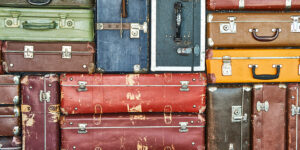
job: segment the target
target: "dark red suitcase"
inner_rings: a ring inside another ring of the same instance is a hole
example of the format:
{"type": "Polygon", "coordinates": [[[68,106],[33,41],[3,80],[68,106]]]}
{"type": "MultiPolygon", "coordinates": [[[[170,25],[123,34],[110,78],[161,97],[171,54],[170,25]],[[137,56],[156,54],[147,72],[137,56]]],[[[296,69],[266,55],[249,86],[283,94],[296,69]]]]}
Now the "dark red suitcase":
{"type": "Polygon", "coordinates": [[[0,75],[0,105],[6,104],[4,105],[12,105],[19,104],[20,99],[19,96],[19,82],[20,78],[19,76],[9,75],[0,75]]]}
{"type": "Polygon", "coordinates": [[[9,136],[20,135],[21,130],[20,127],[21,123],[20,122],[20,111],[19,107],[15,106],[0,106],[0,136],[9,136]]]}

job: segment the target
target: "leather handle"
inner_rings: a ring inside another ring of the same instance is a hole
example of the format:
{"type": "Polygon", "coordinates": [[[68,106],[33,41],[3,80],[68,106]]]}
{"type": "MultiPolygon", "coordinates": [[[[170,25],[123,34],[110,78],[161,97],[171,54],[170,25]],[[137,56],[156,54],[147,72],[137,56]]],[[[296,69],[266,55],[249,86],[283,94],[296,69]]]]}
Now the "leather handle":
{"type": "Polygon", "coordinates": [[[50,0],[27,0],[27,1],[29,4],[38,6],[47,5],[52,1],[50,0]]]}
{"type": "Polygon", "coordinates": [[[281,66],[280,68],[280,65],[277,65],[276,68],[276,73],[275,75],[271,75],[267,74],[257,75],[255,71],[256,71],[256,66],[254,65],[253,64],[252,69],[253,78],[263,80],[268,80],[275,79],[279,78],[280,70],[281,66]]]}
{"type": "Polygon", "coordinates": [[[26,21],[22,23],[24,29],[33,30],[46,30],[55,29],[57,27],[57,23],[53,21],[54,22],[48,23],[29,23],[26,21]]]}
{"type": "Polygon", "coordinates": [[[279,36],[280,30],[281,29],[277,28],[276,27],[275,32],[273,36],[260,36],[256,35],[257,29],[252,29],[252,35],[255,40],[263,42],[274,41],[279,36]]]}

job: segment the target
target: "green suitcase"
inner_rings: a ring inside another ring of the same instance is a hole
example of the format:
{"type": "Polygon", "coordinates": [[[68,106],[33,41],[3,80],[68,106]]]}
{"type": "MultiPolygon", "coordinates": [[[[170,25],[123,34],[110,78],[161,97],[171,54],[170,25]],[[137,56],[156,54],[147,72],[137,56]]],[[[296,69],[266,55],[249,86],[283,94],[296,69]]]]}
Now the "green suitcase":
{"type": "Polygon", "coordinates": [[[33,8],[5,8],[0,8],[0,40],[6,40],[29,41],[93,41],[94,37],[94,32],[93,11],[89,9],[49,9],[41,8],[43,9],[33,8]]]}
{"type": "Polygon", "coordinates": [[[60,8],[92,8],[94,3],[94,0],[0,0],[0,6],[11,7],[43,7],[60,8]]]}

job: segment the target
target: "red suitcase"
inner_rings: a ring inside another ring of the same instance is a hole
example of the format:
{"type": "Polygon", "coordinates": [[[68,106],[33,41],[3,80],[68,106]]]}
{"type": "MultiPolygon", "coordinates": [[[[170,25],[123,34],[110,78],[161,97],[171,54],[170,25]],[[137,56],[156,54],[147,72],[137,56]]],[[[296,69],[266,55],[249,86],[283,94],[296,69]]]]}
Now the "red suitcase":
{"type": "Polygon", "coordinates": [[[60,114],[59,109],[59,80],[58,76],[54,75],[46,75],[44,76],[27,76],[23,77],[21,81],[22,97],[22,103],[21,107],[22,117],[22,138],[23,150],[59,150],[59,118],[60,114]]]}
{"type": "Polygon", "coordinates": [[[62,143],[61,150],[72,150],[76,149],[83,150],[159,150],[205,150],[205,117],[199,114],[185,114],[177,115],[169,113],[164,114],[158,113],[153,113],[151,114],[134,114],[130,115],[126,114],[84,115],[69,115],[61,118],[61,141],[62,143]]]}
{"type": "Polygon", "coordinates": [[[19,104],[19,82],[20,78],[19,76],[9,75],[0,75],[0,104],[3,105],[12,105],[19,104]]]}
{"type": "Polygon", "coordinates": [[[168,73],[164,74],[130,74],[126,75],[112,74],[96,74],[92,75],[84,74],[65,74],[61,75],[61,111],[65,114],[78,114],[101,113],[133,112],[197,112],[201,113],[205,111],[206,75],[202,73],[175,74],[168,73]]]}

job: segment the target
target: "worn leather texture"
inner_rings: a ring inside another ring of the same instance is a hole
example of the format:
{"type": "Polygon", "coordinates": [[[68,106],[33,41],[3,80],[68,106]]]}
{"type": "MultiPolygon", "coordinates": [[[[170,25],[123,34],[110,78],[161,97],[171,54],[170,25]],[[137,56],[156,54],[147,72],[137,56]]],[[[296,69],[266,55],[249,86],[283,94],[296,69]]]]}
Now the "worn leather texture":
{"type": "Polygon", "coordinates": [[[40,3],[49,1],[49,0],[1,0],[0,3],[1,6],[14,7],[41,7],[62,8],[92,8],[93,6],[94,0],[50,0],[50,1],[51,2],[44,5],[36,5],[28,3],[27,1],[29,1],[33,3],[40,3]]]}
{"type": "Polygon", "coordinates": [[[63,114],[82,114],[105,113],[132,112],[191,112],[204,113],[206,106],[205,102],[206,84],[206,76],[204,73],[176,74],[167,73],[165,74],[129,74],[125,75],[109,74],[96,74],[92,75],[82,74],[65,74],[61,75],[61,109],[63,114]],[[78,91],[78,82],[80,81],[87,82],[86,91],[78,91]],[[189,91],[181,91],[181,81],[189,81],[188,87],[189,91]]]}
{"type": "Polygon", "coordinates": [[[21,147],[22,143],[21,138],[20,136],[16,136],[10,137],[8,136],[4,137],[0,136],[0,149],[3,148],[3,149],[8,148],[17,150],[22,148],[21,147]]]}
{"type": "Polygon", "coordinates": [[[0,105],[7,104],[19,104],[20,100],[19,93],[19,76],[9,75],[0,75],[0,105]],[[14,103],[14,99],[16,100],[14,103]]]}
{"type": "Polygon", "coordinates": [[[119,149],[122,150],[127,149],[150,150],[154,149],[161,150],[170,150],[175,149],[182,150],[186,149],[191,150],[205,150],[205,144],[204,140],[205,134],[205,115],[195,114],[184,114],[180,115],[172,114],[157,114],[150,114],[112,114],[92,115],[69,115],[61,118],[61,131],[62,135],[61,137],[62,145],[61,150],[71,150],[75,148],[78,149],[91,149],[102,150],[106,149],[115,150],[119,149]],[[80,123],[87,124],[87,133],[78,134],[78,124],[80,123]],[[180,122],[186,122],[188,131],[186,132],[180,132],[180,122]],[[89,127],[93,127],[95,129],[89,129],[89,127]],[[66,129],[68,128],[74,128],[72,129],[66,129]]]}
{"type": "Polygon", "coordinates": [[[300,54],[300,49],[289,49],[287,52],[286,49],[223,49],[221,50],[208,50],[206,54],[206,60],[208,79],[208,83],[236,83],[267,82],[299,82],[299,58],[297,58],[300,54]],[[265,80],[253,78],[253,74],[252,69],[249,65],[258,65],[254,73],[257,75],[274,75],[277,73],[277,69],[272,66],[275,65],[283,65],[280,69],[278,78],[276,79],[265,80]],[[231,61],[230,59],[232,75],[226,76],[222,74],[223,58],[225,56],[231,56],[231,61]],[[254,57],[250,59],[247,57],[254,57]],[[281,59],[275,59],[277,58],[281,57],[281,59]],[[283,58],[288,57],[290,58],[283,58]]]}
{"type": "Polygon", "coordinates": [[[284,150],[286,146],[286,98],[286,84],[255,84],[253,89],[252,112],[251,118],[252,118],[252,142],[253,149],[258,150],[284,150]],[[263,106],[257,104],[262,103],[264,104],[268,103],[268,108],[263,106]]]}
{"type": "Polygon", "coordinates": [[[28,150],[44,149],[59,150],[60,141],[59,122],[60,113],[59,108],[59,79],[57,75],[54,75],[50,75],[40,76],[24,76],[21,81],[22,97],[22,103],[21,107],[22,117],[22,150],[28,150]],[[41,91],[45,91],[50,92],[50,97],[49,102],[45,101],[44,100],[40,101],[40,95],[41,91]]]}
{"type": "Polygon", "coordinates": [[[300,34],[296,32],[291,32],[292,19],[290,18],[293,16],[299,16],[300,13],[210,13],[207,17],[207,30],[208,46],[216,48],[217,47],[221,48],[243,47],[273,47],[296,46],[300,46],[300,43],[296,40],[300,38],[300,34]],[[236,17],[235,21],[236,23],[236,33],[221,33],[220,26],[223,23],[229,23],[228,17],[236,17]],[[275,40],[271,41],[261,41],[257,40],[252,36],[252,32],[249,32],[249,29],[254,29],[258,29],[257,36],[273,36],[276,34],[271,30],[277,28],[281,29],[278,36],[275,40]]]}
{"type": "MultiPolygon", "coordinates": [[[[17,136],[18,135],[20,135],[20,129],[21,131],[20,124],[21,126],[20,119],[20,110],[18,107],[10,106],[1,106],[0,109],[0,127],[1,125],[0,132],[0,136],[12,136],[16,135],[14,134],[15,132],[17,136]],[[14,109],[18,110],[17,111],[17,113],[14,112],[14,109]],[[16,126],[19,129],[15,129],[16,126]]],[[[1,146],[0,148],[1,150],[1,146]]]]}
{"type": "Polygon", "coordinates": [[[231,85],[208,85],[208,91],[207,128],[207,140],[206,138],[207,146],[207,150],[216,150],[227,149],[250,150],[250,129],[251,99],[251,86],[231,85]],[[232,122],[232,117],[233,107],[236,107],[241,106],[241,111],[243,116],[247,116],[244,121],[232,122]]]}
{"type": "MultiPolygon", "coordinates": [[[[144,33],[142,29],[139,32],[139,38],[134,39],[130,37],[130,30],[123,30],[122,39],[120,36],[120,30],[97,30],[97,71],[100,72],[148,72],[148,53],[149,45],[148,40],[150,31],[149,26],[147,33],[144,33]],[[135,66],[138,68],[135,71],[135,66]]],[[[97,23],[121,23],[121,0],[97,0],[97,23]]],[[[129,0],[126,5],[128,14],[127,18],[122,18],[122,23],[138,23],[142,25],[145,21],[149,25],[149,13],[148,15],[149,0],[129,0]]]]}
{"type": "Polygon", "coordinates": [[[1,30],[0,34],[1,34],[0,40],[29,41],[94,41],[94,30],[93,11],[90,9],[49,9],[43,8],[39,9],[25,8],[12,8],[4,7],[0,9],[0,14],[1,30]],[[18,16],[17,21],[14,22],[12,16],[18,16]]]}
{"type": "Polygon", "coordinates": [[[3,64],[5,72],[11,73],[12,72],[74,72],[93,73],[95,68],[94,61],[94,57],[95,49],[94,43],[86,42],[22,42],[6,41],[3,45],[3,56],[4,60],[3,64]],[[71,58],[62,58],[62,50],[64,46],[70,46],[72,51],[71,58]],[[26,46],[33,46],[33,58],[24,58],[24,51],[26,46]]]}

